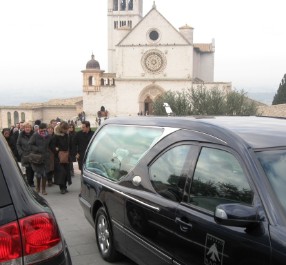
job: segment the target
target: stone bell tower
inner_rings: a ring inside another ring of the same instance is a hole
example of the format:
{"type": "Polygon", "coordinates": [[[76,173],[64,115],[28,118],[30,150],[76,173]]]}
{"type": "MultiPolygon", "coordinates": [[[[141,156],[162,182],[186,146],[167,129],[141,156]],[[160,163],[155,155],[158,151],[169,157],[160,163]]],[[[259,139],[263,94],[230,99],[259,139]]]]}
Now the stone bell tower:
{"type": "Polygon", "coordinates": [[[138,22],[142,19],[143,9],[143,0],[108,0],[108,14],[107,12],[108,20],[108,72],[113,74],[116,70],[116,55],[115,48],[118,43],[129,33],[131,29],[135,27],[138,22]]]}

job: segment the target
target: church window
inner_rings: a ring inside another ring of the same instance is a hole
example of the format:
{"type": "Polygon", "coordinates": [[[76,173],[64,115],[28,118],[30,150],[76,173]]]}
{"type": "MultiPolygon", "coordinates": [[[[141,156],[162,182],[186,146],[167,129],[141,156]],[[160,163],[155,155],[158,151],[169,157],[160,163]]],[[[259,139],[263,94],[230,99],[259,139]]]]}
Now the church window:
{"type": "Polygon", "coordinates": [[[23,112],[21,112],[21,122],[24,122],[25,120],[25,113],[23,112]]]}
{"type": "Polygon", "coordinates": [[[126,10],[126,0],[121,0],[121,5],[120,3],[121,10],[126,10]]]}
{"type": "Polygon", "coordinates": [[[114,29],[117,29],[118,27],[118,21],[114,21],[114,29]]]}
{"type": "Polygon", "coordinates": [[[91,86],[93,85],[93,77],[91,75],[88,79],[88,83],[90,87],[91,86]]]}
{"type": "Polygon", "coordinates": [[[153,41],[154,41],[158,40],[159,36],[159,34],[156,30],[152,30],[149,34],[149,38],[153,41]]]}
{"type": "Polygon", "coordinates": [[[113,9],[114,11],[118,11],[118,0],[113,0],[113,9]]]}
{"type": "Polygon", "coordinates": [[[7,114],[7,119],[8,127],[10,128],[12,124],[11,118],[11,114],[9,111],[7,114]]]}
{"type": "Polygon", "coordinates": [[[14,114],[14,124],[19,123],[19,115],[18,111],[15,111],[14,114]]]}
{"type": "Polygon", "coordinates": [[[128,10],[133,10],[133,0],[129,0],[128,3],[128,10]]]}
{"type": "Polygon", "coordinates": [[[128,27],[131,28],[132,28],[132,21],[130,19],[128,22],[128,27]]]}

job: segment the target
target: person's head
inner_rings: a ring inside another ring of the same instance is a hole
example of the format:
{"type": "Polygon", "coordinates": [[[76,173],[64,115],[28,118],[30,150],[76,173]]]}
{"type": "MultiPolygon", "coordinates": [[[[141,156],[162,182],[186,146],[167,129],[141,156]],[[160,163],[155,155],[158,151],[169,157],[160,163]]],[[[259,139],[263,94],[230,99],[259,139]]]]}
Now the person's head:
{"type": "Polygon", "coordinates": [[[47,128],[47,131],[49,135],[53,135],[54,131],[54,127],[50,124],[47,128]]]}
{"type": "Polygon", "coordinates": [[[20,129],[20,123],[16,123],[15,125],[15,129],[16,128],[20,129]]]}
{"type": "Polygon", "coordinates": [[[32,126],[29,122],[25,122],[24,124],[23,122],[23,130],[26,134],[30,134],[32,130],[32,126]]]}
{"type": "Polygon", "coordinates": [[[54,119],[53,118],[50,122],[50,124],[54,129],[57,124],[57,121],[54,119]]]}
{"type": "Polygon", "coordinates": [[[4,128],[2,131],[2,133],[5,138],[9,138],[10,134],[10,129],[8,128],[4,128]]]}
{"type": "Polygon", "coordinates": [[[69,132],[74,132],[75,131],[75,127],[73,123],[72,122],[69,126],[69,132]]]}
{"type": "Polygon", "coordinates": [[[40,125],[41,124],[41,120],[36,120],[34,124],[36,125],[40,125]]]}
{"type": "Polygon", "coordinates": [[[60,132],[63,133],[68,133],[69,128],[69,124],[67,122],[63,121],[62,122],[61,121],[59,125],[60,129],[60,132]]]}
{"type": "Polygon", "coordinates": [[[34,125],[34,132],[38,132],[39,128],[39,125],[34,125]]]}
{"type": "Polygon", "coordinates": [[[47,124],[45,123],[41,123],[39,126],[39,128],[38,133],[42,136],[46,136],[47,134],[47,124]]]}
{"type": "Polygon", "coordinates": [[[88,121],[83,121],[82,124],[81,128],[83,133],[84,131],[86,133],[90,131],[90,122],[88,121]]]}

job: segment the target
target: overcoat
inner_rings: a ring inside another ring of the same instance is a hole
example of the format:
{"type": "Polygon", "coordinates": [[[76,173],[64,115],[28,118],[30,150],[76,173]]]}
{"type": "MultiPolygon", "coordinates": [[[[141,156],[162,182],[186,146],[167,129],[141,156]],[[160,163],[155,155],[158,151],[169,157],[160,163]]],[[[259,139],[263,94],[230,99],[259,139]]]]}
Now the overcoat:
{"type": "Polygon", "coordinates": [[[85,152],[90,141],[94,133],[95,132],[90,130],[88,133],[86,133],[81,131],[77,132],[74,138],[73,143],[73,149],[76,154],[78,153],[80,156],[78,160],[79,168],[81,170],[82,170],[82,166],[85,153],[85,152]]]}
{"type": "Polygon", "coordinates": [[[31,150],[31,146],[29,143],[29,141],[33,134],[33,131],[32,131],[28,134],[24,132],[26,131],[21,131],[19,134],[16,145],[18,153],[21,158],[21,163],[23,167],[29,167],[31,166],[27,159],[24,159],[24,157],[30,154],[31,150]]]}
{"type": "Polygon", "coordinates": [[[54,154],[54,180],[55,184],[60,185],[66,185],[67,182],[70,186],[72,182],[71,180],[71,176],[70,171],[69,164],[64,164],[60,163],[58,155],[59,151],[69,151],[69,137],[67,133],[62,133],[59,126],[55,126],[53,138],[50,145],[51,149],[54,154]]]}
{"type": "Polygon", "coordinates": [[[43,155],[43,160],[44,160],[43,164],[36,164],[32,163],[32,168],[35,173],[44,176],[46,176],[46,174],[49,170],[50,166],[50,158],[49,145],[51,140],[51,136],[49,135],[42,136],[37,132],[35,132],[30,139],[28,143],[31,147],[31,151],[43,155]]]}

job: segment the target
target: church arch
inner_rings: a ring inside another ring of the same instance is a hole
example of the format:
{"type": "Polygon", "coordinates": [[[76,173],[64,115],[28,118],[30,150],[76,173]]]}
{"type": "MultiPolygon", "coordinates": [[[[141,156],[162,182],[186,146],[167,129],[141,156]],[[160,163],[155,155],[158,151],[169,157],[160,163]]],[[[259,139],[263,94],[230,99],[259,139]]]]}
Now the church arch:
{"type": "Polygon", "coordinates": [[[118,0],[113,0],[113,9],[114,11],[118,11],[118,0]]]}
{"type": "Polygon", "coordinates": [[[128,10],[133,10],[133,0],[129,0],[128,3],[128,10]]]}
{"type": "Polygon", "coordinates": [[[7,122],[9,129],[11,127],[12,123],[11,116],[11,112],[7,112],[7,122]]]}
{"type": "Polygon", "coordinates": [[[120,6],[120,10],[124,11],[125,9],[126,11],[126,0],[121,0],[120,6]]]}
{"type": "Polygon", "coordinates": [[[145,114],[152,115],[153,113],[153,103],[155,100],[157,98],[162,95],[165,91],[164,89],[157,85],[152,84],[144,88],[139,95],[138,99],[139,105],[139,113],[141,114],[147,115],[145,114]]]}
{"type": "Polygon", "coordinates": [[[101,86],[104,86],[105,84],[104,80],[105,79],[101,78],[101,86]]]}
{"type": "Polygon", "coordinates": [[[92,86],[93,84],[93,77],[91,76],[89,76],[88,81],[89,86],[92,86]]]}
{"type": "Polygon", "coordinates": [[[21,112],[21,122],[25,122],[25,113],[23,112],[21,112]]]}
{"type": "Polygon", "coordinates": [[[19,123],[19,115],[18,111],[14,111],[14,124],[19,123]]]}

